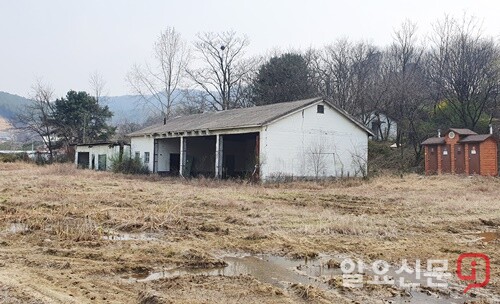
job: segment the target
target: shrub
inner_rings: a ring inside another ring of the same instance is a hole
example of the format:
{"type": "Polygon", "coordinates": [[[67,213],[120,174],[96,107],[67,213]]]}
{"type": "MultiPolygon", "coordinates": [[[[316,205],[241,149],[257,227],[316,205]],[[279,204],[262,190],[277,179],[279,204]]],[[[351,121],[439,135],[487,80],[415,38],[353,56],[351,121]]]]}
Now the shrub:
{"type": "Polygon", "coordinates": [[[6,163],[9,162],[24,161],[28,161],[29,159],[27,154],[25,153],[11,153],[7,154],[0,154],[0,162],[6,163]]]}
{"type": "Polygon", "coordinates": [[[143,163],[140,158],[134,158],[120,157],[119,155],[111,157],[111,168],[114,173],[135,174],[149,174],[150,172],[148,166],[143,163]]]}
{"type": "Polygon", "coordinates": [[[50,155],[37,152],[34,157],[33,159],[36,165],[43,166],[58,163],[62,164],[65,163],[72,163],[74,158],[75,157],[64,153],[60,154],[56,153],[54,153],[51,160],[50,155]]]}

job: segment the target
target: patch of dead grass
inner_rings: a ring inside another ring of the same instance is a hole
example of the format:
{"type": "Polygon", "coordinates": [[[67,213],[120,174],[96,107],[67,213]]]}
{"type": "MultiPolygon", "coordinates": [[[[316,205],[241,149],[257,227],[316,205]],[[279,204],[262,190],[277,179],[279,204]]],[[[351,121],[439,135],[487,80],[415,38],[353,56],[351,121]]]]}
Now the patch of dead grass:
{"type": "MultiPolygon", "coordinates": [[[[73,274],[81,274],[84,282],[86,274],[111,274],[141,266],[150,270],[171,264],[191,267],[220,265],[215,253],[230,251],[263,252],[309,258],[318,253],[342,253],[358,257],[366,261],[381,259],[396,263],[404,259],[448,259],[452,265],[460,252],[482,252],[489,255],[492,262],[491,289],[499,294],[500,256],[496,243],[472,242],[464,236],[468,233],[498,229],[500,216],[500,181],[496,178],[445,176],[425,177],[411,174],[403,177],[381,176],[366,181],[353,179],[343,181],[299,182],[260,185],[236,181],[218,181],[210,179],[185,180],[152,176],[131,176],[86,170],[76,170],[73,165],[36,166],[22,163],[0,164],[0,227],[8,227],[10,223],[24,223],[30,229],[26,234],[2,232],[5,242],[1,254],[12,263],[28,268],[22,256],[30,256],[30,265],[63,265],[70,261],[73,274]],[[153,232],[159,237],[154,241],[135,240],[122,242],[100,239],[105,230],[130,233],[153,232]]],[[[199,293],[216,294],[213,288],[196,284],[214,284],[218,279],[211,278],[186,280],[182,279],[153,284],[171,288],[175,282],[196,289],[194,296],[180,291],[176,294],[187,301],[198,299],[199,293]]],[[[293,301],[289,298],[266,291],[259,293],[263,285],[256,284],[247,291],[251,296],[242,298],[251,302],[256,299],[270,302],[293,301]]],[[[232,281],[224,277],[220,283],[227,286],[239,292],[248,281],[232,281]]],[[[311,289],[298,288],[297,296],[304,301],[317,298],[311,289]]],[[[105,282],[117,290],[123,287],[114,278],[105,282]]],[[[45,273],[55,281],[62,270],[45,273]]],[[[140,290],[133,286],[127,286],[136,296],[140,290]]],[[[159,297],[172,300],[162,291],[159,297]]]]}

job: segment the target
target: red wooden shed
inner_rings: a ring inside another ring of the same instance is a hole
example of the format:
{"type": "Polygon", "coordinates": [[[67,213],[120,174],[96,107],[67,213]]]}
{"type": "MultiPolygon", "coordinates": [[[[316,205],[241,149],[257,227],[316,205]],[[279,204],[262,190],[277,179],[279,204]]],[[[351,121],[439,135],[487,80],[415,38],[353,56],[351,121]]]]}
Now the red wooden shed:
{"type": "Polygon", "coordinates": [[[425,171],[427,175],[449,173],[470,175],[475,174],[489,176],[498,176],[498,150],[497,139],[491,134],[478,134],[468,129],[450,128],[441,136],[429,138],[422,143],[425,151],[425,171]]]}

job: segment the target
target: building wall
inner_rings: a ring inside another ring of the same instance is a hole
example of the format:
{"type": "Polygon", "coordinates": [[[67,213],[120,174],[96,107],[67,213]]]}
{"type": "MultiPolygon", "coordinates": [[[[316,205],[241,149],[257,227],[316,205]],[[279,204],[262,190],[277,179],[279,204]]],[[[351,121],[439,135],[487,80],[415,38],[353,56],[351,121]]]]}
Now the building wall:
{"type": "MultiPolygon", "coordinates": [[[[464,150],[464,168],[465,174],[471,174],[469,155],[472,146],[479,146],[480,160],[480,174],[488,176],[498,176],[498,146],[496,141],[492,138],[489,138],[481,143],[471,143],[463,144],[464,150]]],[[[455,147],[464,136],[457,135],[452,139],[448,137],[448,134],[445,134],[445,142],[450,145],[451,169],[451,173],[456,173],[455,147]]],[[[444,145],[437,145],[438,151],[438,173],[442,174],[442,156],[444,145]]],[[[425,172],[430,175],[429,160],[429,146],[425,146],[425,172]]]]}
{"type": "Polygon", "coordinates": [[[319,177],[334,177],[361,176],[363,171],[367,171],[368,137],[366,132],[323,102],[324,107],[324,114],[317,113],[316,105],[308,107],[299,112],[286,116],[262,129],[260,140],[260,171],[262,179],[268,179],[279,176],[300,176],[315,177],[317,172],[319,177]],[[324,165],[315,166],[319,163],[324,165]]]}
{"type": "Polygon", "coordinates": [[[429,160],[430,156],[429,145],[425,145],[424,148],[424,168],[426,175],[429,175],[430,173],[430,169],[429,160]]]}
{"type": "MultiPolygon", "coordinates": [[[[75,157],[75,163],[77,166],[78,152],[89,152],[89,169],[92,169],[92,167],[96,170],[111,170],[112,166],[113,159],[118,157],[120,150],[120,146],[111,146],[107,144],[102,144],[100,145],[76,146],[75,157]],[[106,155],[106,168],[100,168],[98,160],[100,155],[104,155],[102,154],[106,155]]],[[[130,146],[124,145],[123,157],[130,157],[130,146]]]]}
{"type": "Polygon", "coordinates": [[[168,138],[166,139],[162,139],[158,140],[158,172],[170,172],[170,154],[180,154],[180,138],[168,138]]]}
{"type": "Polygon", "coordinates": [[[426,175],[439,174],[440,170],[441,170],[440,163],[440,159],[439,154],[441,151],[439,147],[439,145],[425,145],[424,150],[424,161],[425,171],[426,175]],[[434,150],[437,155],[436,160],[437,158],[436,165],[436,171],[432,170],[430,162],[431,162],[431,149],[435,149],[434,150]]]}
{"type": "Polygon", "coordinates": [[[438,158],[437,165],[437,170],[438,174],[441,174],[442,172],[442,145],[438,145],[436,146],[437,152],[437,160],[438,158]]]}
{"type": "Polygon", "coordinates": [[[455,146],[459,141],[461,139],[461,135],[457,134],[456,134],[454,138],[449,138],[448,134],[446,134],[445,140],[446,144],[449,144],[450,146],[450,152],[449,150],[451,161],[451,173],[456,173],[455,166],[456,161],[455,160],[455,146]]]}
{"type": "MultiPolygon", "coordinates": [[[[187,153],[187,161],[193,161],[191,168],[192,172],[204,174],[208,176],[215,173],[215,135],[209,135],[205,136],[191,136],[185,137],[187,145],[186,149],[187,153]]],[[[244,171],[253,171],[255,166],[255,138],[235,141],[227,139],[227,135],[233,136],[239,134],[250,133],[255,134],[259,129],[249,132],[245,129],[240,129],[229,133],[221,131],[221,135],[224,139],[224,156],[235,155],[235,171],[239,172],[244,171]]],[[[180,138],[157,138],[158,150],[158,172],[171,172],[170,161],[171,154],[180,154],[180,138]]],[[[154,139],[149,137],[134,137],[131,139],[132,145],[132,157],[135,157],[135,153],[139,152],[141,160],[144,160],[144,152],[150,152],[150,171],[154,166],[154,139]]]]}
{"type": "Polygon", "coordinates": [[[465,172],[468,176],[470,173],[469,174],[470,170],[469,163],[470,165],[469,156],[469,144],[464,144],[465,162],[465,172]]]}
{"type": "Polygon", "coordinates": [[[497,176],[498,174],[497,146],[497,143],[491,138],[489,138],[480,144],[480,171],[481,175],[497,176]]]}
{"type": "Polygon", "coordinates": [[[154,148],[154,139],[151,137],[135,137],[131,139],[131,158],[135,157],[136,153],[139,152],[139,157],[144,163],[144,154],[145,152],[149,152],[150,156],[149,162],[147,163],[146,164],[151,172],[153,172],[153,168],[154,148]]]}

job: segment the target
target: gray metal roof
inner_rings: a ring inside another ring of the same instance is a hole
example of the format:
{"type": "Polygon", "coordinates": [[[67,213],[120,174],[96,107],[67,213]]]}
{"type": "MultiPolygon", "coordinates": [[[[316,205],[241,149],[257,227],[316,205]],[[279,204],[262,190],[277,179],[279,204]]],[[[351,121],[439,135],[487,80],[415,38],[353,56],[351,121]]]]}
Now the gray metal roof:
{"type": "Polygon", "coordinates": [[[258,106],[214,112],[210,112],[179,117],[177,117],[167,120],[166,124],[157,124],[129,134],[126,136],[133,137],[171,132],[175,133],[180,132],[186,132],[204,130],[212,131],[217,130],[258,127],[265,125],[279,118],[303,108],[321,101],[325,102],[341,114],[346,117],[370,135],[374,135],[371,131],[344,111],[325,101],[321,98],[313,98],[302,100],[289,102],[285,102],[262,106],[258,106]]]}
{"type": "Polygon", "coordinates": [[[123,141],[95,141],[97,142],[86,143],[72,144],[75,146],[98,146],[102,145],[113,146],[120,146],[118,145],[130,146],[130,143],[123,141]]]}
{"type": "Polygon", "coordinates": [[[479,134],[475,135],[470,135],[460,140],[461,143],[477,142],[481,142],[493,136],[492,134],[479,134]]]}
{"type": "Polygon", "coordinates": [[[443,137],[431,137],[422,142],[421,145],[437,145],[444,144],[445,142],[445,138],[443,137]]]}

